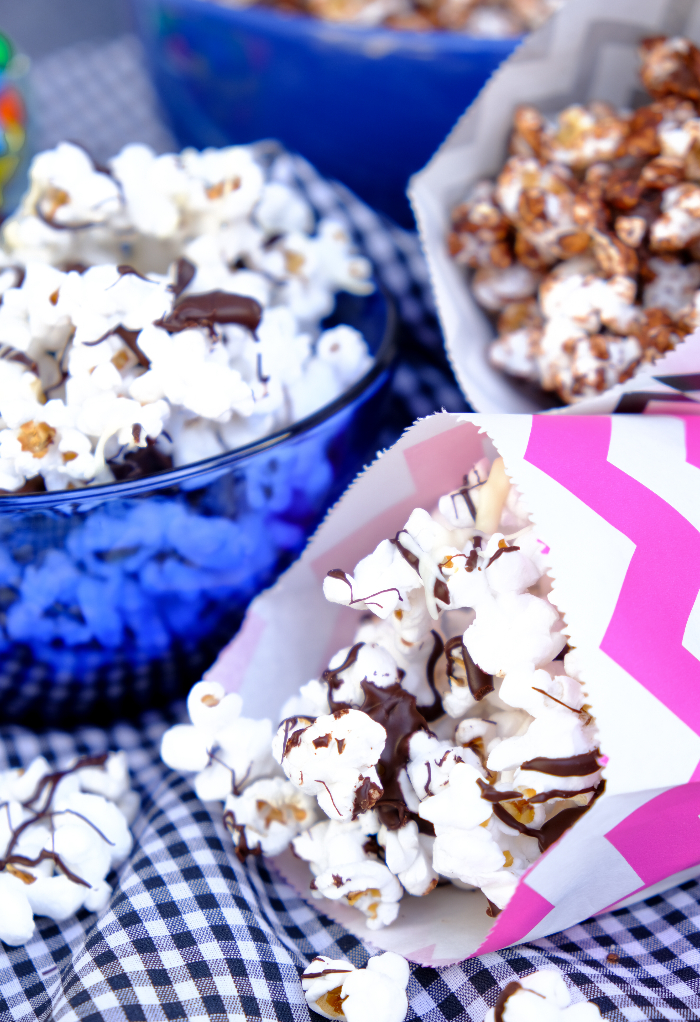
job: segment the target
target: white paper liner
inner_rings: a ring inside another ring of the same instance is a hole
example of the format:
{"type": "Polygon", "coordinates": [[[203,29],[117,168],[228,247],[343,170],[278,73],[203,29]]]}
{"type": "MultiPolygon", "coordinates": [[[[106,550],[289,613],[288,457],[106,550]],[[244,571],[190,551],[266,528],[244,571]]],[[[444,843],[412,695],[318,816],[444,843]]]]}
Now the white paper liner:
{"type": "MultiPolygon", "coordinates": [[[[604,100],[619,106],[635,107],[646,100],[638,77],[638,41],[649,35],[684,35],[700,43],[700,4],[679,4],[671,0],[570,0],[547,24],[527,37],[519,49],[501,66],[460,120],[428,165],[411,180],[409,192],[427,261],[447,351],[456,376],[469,402],[480,412],[535,412],[550,407],[546,399],[488,363],[487,349],[496,332],[470,292],[464,270],[449,256],[446,243],[452,207],[463,198],[469,185],[482,177],[495,177],[505,162],[515,107],[527,102],[552,115],[571,103],[604,100]]],[[[700,333],[696,332],[678,347],[673,365],[671,355],[641,369],[632,380],[561,411],[569,413],[636,411],[645,406],[641,394],[657,395],[662,400],[684,403],[700,385],[682,379],[674,384],[661,382],[659,377],[700,373],[700,333]],[[633,403],[623,401],[625,395],[638,395],[633,403]]]]}
{"type": "MultiPolygon", "coordinates": [[[[539,538],[550,547],[553,600],[564,613],[570,640],[583,656],[583,678],[608,762],[605,794],[528,872],[493,927],[484,917],[484,896],[445,888],[422,899],[404,896],[398,921],[386,930],[368,931],[360,914],[327,901],[314,903],[365,940],[425,964],[444,964],[559,930],[683,875],[700,861],[700,632],[700,419],[662,416],[602,416],[454,415],[442,413],[420,421],[358,477],[319,528],[300,560],[252,604],[240,632],[206,675],[243,695],[246,716],[272,716],[302,683],[319,676],[336,650],[351,643],[360,614],[324,600],[321,580],[331,567],[349,570],[381,540],[401,529],[414,506],[433,510],[440,495],[460,485],[465,472],[485,454],[502,453],[508,473],[525,494],[539,538]]],[[[309,871],[289,856],[277,861],[282,873],[308,898],[309,871]]]]}

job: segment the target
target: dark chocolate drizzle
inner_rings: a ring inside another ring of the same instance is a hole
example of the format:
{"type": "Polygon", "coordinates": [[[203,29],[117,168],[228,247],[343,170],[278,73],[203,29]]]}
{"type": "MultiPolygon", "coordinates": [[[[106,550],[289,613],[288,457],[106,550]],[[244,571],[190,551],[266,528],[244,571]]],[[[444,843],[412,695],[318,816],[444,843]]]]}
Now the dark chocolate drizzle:
{"type": "Polygon", "coordinates": [[[377,596],[387,592],[396,592],[400,602],[402,602],[402,598],[398,589],[393,587],[370,594],[365,597],[355,598],[354,595],[352,585],[346,572],[342,569],[335,568],[328,571],[325,576],[343,581],[347,584],[350,590],[350,599],[349,606],[359,603],[366,603],[368,607],[372,605],[370,601],[377,596]]]}
{"type": "Polygon", "coordinates": [[[504,1022],[503,1015],[506,1005],[508,999],[519,990],[523,988],[521,983],[517,981],[511,981],[501,992],[494,1006],[494,1022],[504,1022]]]}
{"type": "MultiPolygon", "coordinates": [[[[21,805],[32,814],[12,831],[4,855],[0,860],[0,873],[11,865],[33,867],[44,861],[53,861],[54,865],[72,882],[90,888],[91,884],[71,871],[56,852],[43,849],[35,859],[13,852],[23,832],[36,823],[46,821],[53,828],[53,818],[57,811],[52,808],[52,802],[59,783],[65,777],[87,767],[102,767],[108,759],[108,752],[103,754],[81,757],[70,769],[58,770],[46,775],[39,780],[33,794],[21,805]],[[43,796],[42,808],[35,808],[35,804],[43,796]]],[[[109,846],[113,844],[100,829],[85,816],[73,810],[63,810],[58,812],[69,812],[79,817],[91,826],[109,846]]]]}
{"type": "Polygon", "coordinates": [[[146,441],[146,447],[128,451],[121,461],[111,460],[108,463],[113,474],[118,481],[132,480],[170,470],[173,466],[172,456],[158,449],[157,441],[147,436],[146,441]]]}
{"type": "Polygon", "coordinates": [[[89,347],[97,345],[111,336],[116,335],[120,337],[136,357],[139,363],[146,369],[150,368],[150,360],[137,344],[137,339],[141,330],[134,331],[128,330],[121,323],[117,326],[110,329],[94,341],[84,342],[85,346],[89,347]]]}
{"type": "Polygon", "coordinates": [[[584,776],[595,773],[601,768],[597,761],[601,751],[597,748],[589,752],[566,758],[555,758],[537,757],[522,764],[520,769],[544,773],[559,777],[572,776],[584,776]]]}
{"type": "Polygon", "coordinates": [[[419,574],[419,558],[405,547],[401,543],[399,537],[404,532],[409,535],[405,530],[399,530],[394,538],[389,541],[396,546],[403,557],[410,566],[419,574]]]}
{"type": "Polygon", "coordinates": [[[322,674],[321,679],[327,683],[329,688],[329,704],[331,711],[343,708],[349,708],[349,704],[343,703],[336,703],[333,697],[333,693],[342,686],[343,682],[338,676],[355,663],[360,650],[364,644],[362,641],[353,645],[350,649],[343,663],[334,669],[326,669],[322,674]]]}
{"type": "Polygon", "coordinates": [[[215,324],[235,324],[240,325],[255,333],[262,317],[262,307],[256,300],[250,297],[217,290],[201,294],[185,296],[176,302],[171,312],[154,323],[171,333],[175,333],[192,328],[205,328],[212,332],[215,324]]]}
{"type": "Polygon", "coordinates": [[[7,344],[0,343],[0,359],[21,364],[37,375],[39,371],[37,363],[24,353],[7,344]]]}
{"type": "MultiPolygon", "coordinates": [[[[594,796],[587,805],[568,808],[563,810],[546,822],[540,830],[530,828],[518,821],[500,804],[495,804],[493,810],[494,815],[503,823],[522,834],[535,838],[542,853],[553,844],[588,811],[604,790],[606,782],[602,781],[594,791],[594,796]]],[[[570,797],[577,793],[568,793],[570,797]]]]}
{"type": "Polygon", "coordinates": [[[260,842],[254,848],[248,847],[245,832],[245,825],[237,825],[234,813],[230,810],[226,810],[223,815],[223,821],[232,836],[235,853],[240,863],[244,864],[248,855],[260,856],[262,853],[260,842]]]}
{"type": "Polygon", "coordinates": [[[481,798],[491,803],[498,803],[510,801],[518,801],[523,800],[525,796],[521,793],[516,791],[499,791],[494,787],[483,780],[479,778],[476,782],[481,790],[481,798]]]}
{"type": "Polygon", "coordinates": [[[500,544],[495,553],[492,555],[487,563],[486,568],[490,567],[499,557],[506,553],[518,551],[521,549],[517,546],[506,546],[508,545],[500,546],[500,544]]]}
{"type": "Polygon", "coordinates": [[[142,280],[152,283],[147,276],[145,276],[128,264],[121,264],[117,266],[117,271],[120,277],[131,275],[133,275],[142,280]]]}
{"type": "Polygon", "coordinates": [[[383,787],[383,792],[375,806],[381,823],[391,830],[396,830],[408,822],[410,816],[397,778],[407,764],[409,756],[409,741],[412,734],[419,730],[428,731],[426,719],[417,708],[415,697],[397,684],[382,689],[365,679],[361,684],[365,697],[361,710],[385,728],[387,738],[376,769],[383,787]]]}
{"type": "Polygon", "coordinates": [[[457,635],[448,640],[445,646],[445,653],[447,660],[447,675],[459,685],[461,681],[454,675],[454,667],[458,658],[453,652],[460,646],[461,657],[463,661],[466,679],[472,697],[478,702],[494,690],[493,677],[485,672],[473,661],[464,644],[462,635],[457,635]]]}
{"type": "Polygon", "coordinates": [[[426,676],[428,684],[433,694],[433,703],[425,706],[421,705],[419,709],[421,714],[429,724],[444,715],[441,699],[436,687],[434,677],[435,669],[440,657],[444,651],[444,646],[441,636],[433,629],[430,634],[433,636],[433,649],[427,662],[426,669],[426,676]]]}
{"type": "Polygon", "coordinates": [[[176,268],[176,277],[174,282],[169,286],[169,290],[178,298],[184,291],[192,281],[196,273],[196,268],[194,264],[184,257],[182,257],[177,261],[176,268]]]}

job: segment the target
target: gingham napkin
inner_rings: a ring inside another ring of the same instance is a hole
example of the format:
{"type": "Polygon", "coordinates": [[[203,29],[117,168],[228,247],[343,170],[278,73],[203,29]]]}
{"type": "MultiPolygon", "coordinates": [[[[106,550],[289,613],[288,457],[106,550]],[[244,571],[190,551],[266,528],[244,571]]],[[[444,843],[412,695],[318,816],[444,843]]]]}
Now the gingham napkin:
{"type": "MultiPolygon", "coordinates": [[[[161,734],[180,714],[167,718],[152,715],[135,724],[37,736],[21,728],[0,728],[0,769],[27,764],[39,753],[59,765],[76,756],[119,748],[126,750],[135,787],[143,803],[133,829],[136,844],[128,860],[110,880],[115,890],[109,906],[98,917],[84,912],[60,925],[43,919],[36,935],[28,946],[0,950],[0,1019],[21,1022],[83,1020],[113,1022],[183,1019],[247,1019],[310,1020],[299,978],[303,969],[319,952],[364,966],[372,949],[308,904],[277,875],[273,860],[251,858],[247,867],[237,863],[219,805],[200,803],[189,783],[163,765],[157,753],[161,734]]],[[[586,922],[564,933],[438,970],[412,965],[407,1018],[443,1022],[466,1018],[480,1022],[507,982],[540,968],[556,969],[610,1020],[695,1019],[700,1015],[700,885],[692,881],[664,895],[586,922]]]]}

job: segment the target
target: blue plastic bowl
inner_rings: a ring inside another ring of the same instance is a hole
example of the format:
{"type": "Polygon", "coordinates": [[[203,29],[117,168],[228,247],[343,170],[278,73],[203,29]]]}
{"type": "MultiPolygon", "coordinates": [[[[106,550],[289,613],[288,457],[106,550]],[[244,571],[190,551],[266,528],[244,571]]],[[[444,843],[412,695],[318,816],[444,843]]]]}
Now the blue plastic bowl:
{"type": "Polygon", "coordinates": [[[339,179],[369,204],[409,227],[414,220],[404,194],[409,176],[425,164],[492,73],[515,48],[520,39],[488,40],[447,32],[418,33],[341,25],[257,7],[236,10],[201,0],[132,0],[136,26],[143,42],[155,86],[180,144],[203,148],[273,137],[310,160],[323,175],[339,179]]]}
{"type": "Polygon", "coordinates": [[[395,438],[379,433],[385,422],[395,348],[395,315],[381,291],[363,299],[342,293],[326,326],[347,322],[363,332],[376,358],[372,370],[340,398],[291,428],[215,458],[147,478],[80,490],[0,497],[0,719],[40,727],[106,722],[117,717],[129,717],[183,695],[236,630],[252,597],[275,579],[299,553],[326,511],[377,449],[395,438]]]}

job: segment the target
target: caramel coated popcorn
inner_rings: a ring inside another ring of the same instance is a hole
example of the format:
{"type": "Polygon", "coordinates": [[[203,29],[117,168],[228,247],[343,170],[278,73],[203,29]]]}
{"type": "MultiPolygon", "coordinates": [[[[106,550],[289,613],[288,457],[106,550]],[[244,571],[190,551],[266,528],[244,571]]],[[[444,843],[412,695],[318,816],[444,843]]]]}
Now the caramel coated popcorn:
{"type": "Polygon", "coordinates": [[[653,101],[631,113],[602,102],[572,105],[551,118],[529,105],[516,109],[509,156],[495,181],[477,181],[453,211],[447,242],[451,256],[470,273],[471,289],[478,303],[494,318],[498,336],[488,352],[492,364],[513,376],[535,383],[570,404],[596,395],[630,378],[638,368],[672,349],[700,323],[700,51],[688,39],[655,37],[640,44],[641,78],[653,101]]]}
{"type": "Polygon", "coordinates": [[[560,5],[560,0],[219,0],[224,6],[245,7],[257,2],[290,13],[309,14],[327,21],[360,25],[367,27],[382,26],[405,31],[424,31],[447,30],[483,38],[503,38],[516,37],[537,28],[549,18],[560,5]]]}

